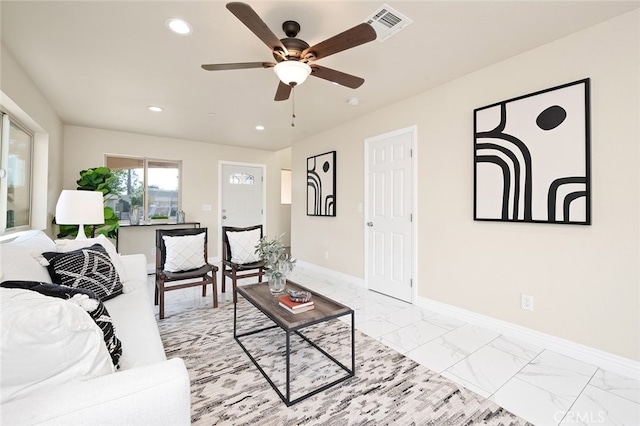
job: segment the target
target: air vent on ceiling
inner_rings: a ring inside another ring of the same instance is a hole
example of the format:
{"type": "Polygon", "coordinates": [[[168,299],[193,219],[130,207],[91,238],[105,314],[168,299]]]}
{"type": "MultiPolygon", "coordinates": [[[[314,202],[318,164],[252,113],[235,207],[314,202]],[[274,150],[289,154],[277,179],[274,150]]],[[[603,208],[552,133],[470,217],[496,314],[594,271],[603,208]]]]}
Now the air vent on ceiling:
{"type": "Polygon", "coordinates": [[[384,4],[363,22],[370,23],[376,32],[378,41],[383,42],[413,22],[412,20],[385,4],[384,4]]]}

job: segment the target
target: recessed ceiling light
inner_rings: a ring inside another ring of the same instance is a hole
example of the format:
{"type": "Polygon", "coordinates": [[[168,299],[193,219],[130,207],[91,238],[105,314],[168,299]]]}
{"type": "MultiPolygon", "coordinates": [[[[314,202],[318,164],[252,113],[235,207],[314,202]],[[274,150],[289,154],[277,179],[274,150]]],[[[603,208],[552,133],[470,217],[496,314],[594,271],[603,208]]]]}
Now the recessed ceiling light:
{"type": "Polygon", "coordinates": [[[177,34],[182,35],[189,35],[193,33],[191,26],[185,21],[180,19],[174,18],[170,18],[165,21],[165,25],[172,31],[177,34]]]}
{"type": "Polygon", "coordinates": [[[157,112],[162,112],[163,110],[163,108],[156,106],[148,106],[148,108],[150,111],[157,112]]]}
{"type": "Polygon", "coordinates": [[[257,130],[264,130],[265,128],[265,127],[261,125],[258,125],[254,128],[257,130]]]}

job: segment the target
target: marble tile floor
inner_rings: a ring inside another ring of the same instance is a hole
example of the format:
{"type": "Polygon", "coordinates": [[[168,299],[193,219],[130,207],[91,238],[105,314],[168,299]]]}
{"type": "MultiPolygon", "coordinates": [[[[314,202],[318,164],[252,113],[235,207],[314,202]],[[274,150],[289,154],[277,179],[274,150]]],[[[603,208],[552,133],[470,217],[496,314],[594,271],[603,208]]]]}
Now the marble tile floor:
{"type": "MultiPolygon", "coordinates": [[[[541,426],[562,425],[617,425],[640,426],[640,379],[624,377],[578,360],[464,322],[429,311],[346,282],[297,267],[290,278],[311,289],[351,307],[355,310],[356,328],[366,334],[443,376],[489,399],[533,424],[541,426]]],[[[198,306],[212,304],[211,294],[202,299],[199,286],[165,293],[165,317],[198,306]]],[[[219,303],[232,303],[231,283],[227,280],[227,293],[219,293],[219,303]]],[[[153,297],[153,275],[149,275],[149,291],[153,297]]],[[[218,282],[220,292],[220,276],[218,282]]]]}

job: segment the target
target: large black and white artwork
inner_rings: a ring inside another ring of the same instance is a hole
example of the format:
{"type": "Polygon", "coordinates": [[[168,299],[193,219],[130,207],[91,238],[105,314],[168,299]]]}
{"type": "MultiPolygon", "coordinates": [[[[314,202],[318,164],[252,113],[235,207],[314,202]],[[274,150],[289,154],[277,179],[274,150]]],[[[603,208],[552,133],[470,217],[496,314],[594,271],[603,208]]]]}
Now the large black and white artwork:
{"type": "Polygon", "coordinates": [[[480,220],[574,224],[591,224],[590,204],[589,99],[589,78],[479,108],[474,110],[474,135],[475,139],[474,170],[474,220],[480,220]]]}
{"type": "Polygon", "coordinates": [[[335,168],[336,156],[336,150],[307,158],[307,215],[312,216],[336,216],[336,172],[335,168]]]}

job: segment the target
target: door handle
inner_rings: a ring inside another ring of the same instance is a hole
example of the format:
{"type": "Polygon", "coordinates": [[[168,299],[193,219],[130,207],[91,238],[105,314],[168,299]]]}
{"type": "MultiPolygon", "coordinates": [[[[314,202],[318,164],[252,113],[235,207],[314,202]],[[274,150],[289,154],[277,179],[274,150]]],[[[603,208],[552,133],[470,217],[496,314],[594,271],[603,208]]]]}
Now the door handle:
{"type": "Polygon", "coordinates": [[[373,222],[368,222],[365,224],[369,227],[373,227],[373,222]]]}
{"type": "Polygon", "coordinates": [[[227,219],[227,216],[225,215],[221,218],[223,219],[227,219]]]}

